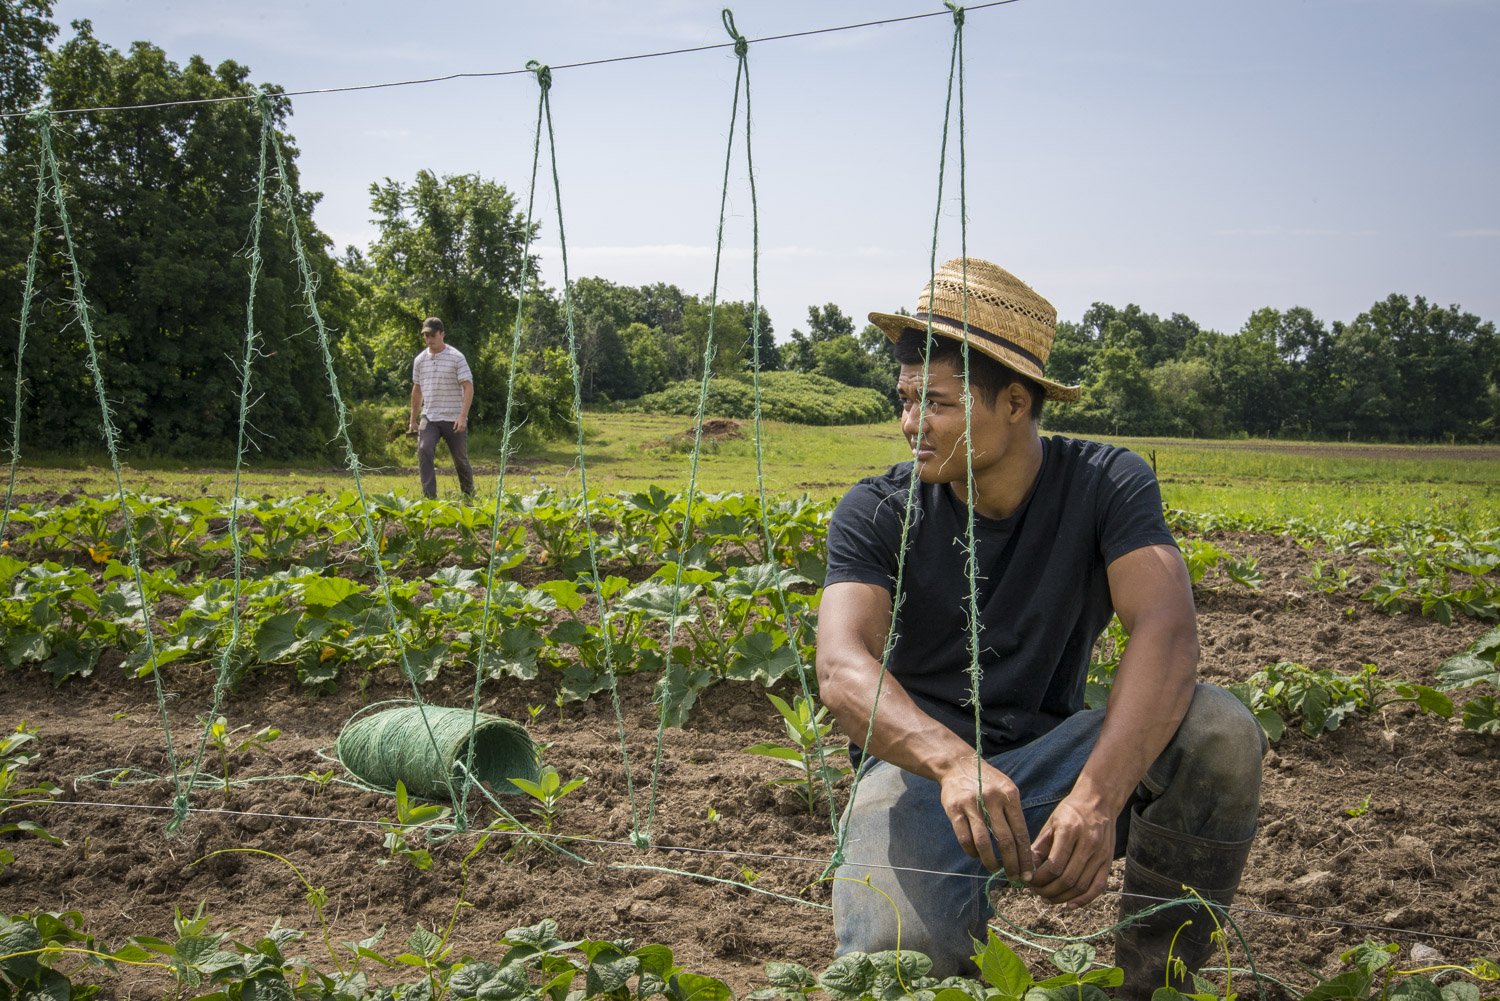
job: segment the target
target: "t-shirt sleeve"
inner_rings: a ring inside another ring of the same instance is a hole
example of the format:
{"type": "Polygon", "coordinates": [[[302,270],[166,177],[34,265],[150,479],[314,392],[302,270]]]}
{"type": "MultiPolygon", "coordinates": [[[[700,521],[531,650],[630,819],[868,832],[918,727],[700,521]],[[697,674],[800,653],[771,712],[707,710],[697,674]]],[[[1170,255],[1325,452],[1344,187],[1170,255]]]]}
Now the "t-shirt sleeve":
{"type": "Polygon", "coordinates": [[[893,496],[879,489],[873,481],[865,480],[855,485],[838,504],[830,521],[827,537],[828,555],[825,585],[843,582],[858,582],[883,586],[894,593],[904,496],[893,496]]]}
{"type": "Polygon", "coordinates": [[[1153,471],[1143,458],[1130,450],[1120,449],[1114,453],[1107,464],[1099,495],[1098,507],[1100,550],[1106,566],[1134,550],[1154,545],[1178,545],[1166,524],[1159,485],[1153,471]]]}
{"type": "Polygon", "coordinates": [[[412,370],[412,381],[413,385],[420,385],[419,368],[421,360],[421,355],[419,354],[413,357],[412,370]]]}
{"type": "Polygon", "coordinates": [[[468,382],[472,384],[473,378],[471,370],[466,358],[460,354],[456,372],[456,380],[460,383],[468,382]]]}

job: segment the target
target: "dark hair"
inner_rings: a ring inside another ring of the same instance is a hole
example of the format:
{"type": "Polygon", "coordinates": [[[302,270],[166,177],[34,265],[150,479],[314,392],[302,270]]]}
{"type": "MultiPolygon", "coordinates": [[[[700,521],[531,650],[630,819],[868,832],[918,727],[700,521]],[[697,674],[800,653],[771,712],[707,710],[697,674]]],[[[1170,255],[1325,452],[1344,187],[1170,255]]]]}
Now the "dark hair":
{"type": "MultiPolygon", "coordinates": [[[[1008,367],[975,349],[969,352],[969,385],[977,397],[993,408],[1000,394],[1012,384],[1019,383],[1031,396],[1031,419],[1040,420],[1046,393],[1036,381],[1008,367]]],[[[893,344],[893,353],[900,364],[921,364],[928,355],[926,330],[907,328],[893,344]]],[[[951,361],[961,372],[963,350],[962,341],[934,334],[931,343],[930,362],[951,361]]]]}
{"type": "Polygon", "coordinates": [[[435,317],[429,317],[423,321],[422,330],[429,330],[439,332],[444,332],[445,328],[442,319],[435,317]]]}

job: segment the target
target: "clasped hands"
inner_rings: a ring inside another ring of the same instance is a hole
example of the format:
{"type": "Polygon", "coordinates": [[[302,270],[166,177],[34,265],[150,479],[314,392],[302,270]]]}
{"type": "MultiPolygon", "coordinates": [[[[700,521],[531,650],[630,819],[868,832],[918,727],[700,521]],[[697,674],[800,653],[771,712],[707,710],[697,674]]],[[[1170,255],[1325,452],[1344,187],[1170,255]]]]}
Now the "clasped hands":
{"type": "Polygon", "coordinates": [[[961,848],[993,872],[1003,868],[1012,882],[1035,892],[1048,902],[1078,909],[1090,902],[1105,889],[1115,845],[1115,817],[1071,794],[1059,802],[1034,842],[1030,839],[1016,785],[1002,772],[982,760],[977,766],[973,757],[941,779],[941,802],[961,848]]]}

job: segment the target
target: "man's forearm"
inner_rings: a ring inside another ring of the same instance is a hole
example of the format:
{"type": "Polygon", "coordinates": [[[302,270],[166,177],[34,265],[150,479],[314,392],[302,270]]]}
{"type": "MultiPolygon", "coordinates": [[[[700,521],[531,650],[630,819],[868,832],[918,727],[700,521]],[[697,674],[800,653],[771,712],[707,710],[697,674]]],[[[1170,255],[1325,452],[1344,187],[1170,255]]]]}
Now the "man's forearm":
{"type": "Polygon", "coordinates": [[[414,385],[411,394],[410,424],[415,425],[419,419],[422,402],[422,394],[419,386],[414,385]]]}

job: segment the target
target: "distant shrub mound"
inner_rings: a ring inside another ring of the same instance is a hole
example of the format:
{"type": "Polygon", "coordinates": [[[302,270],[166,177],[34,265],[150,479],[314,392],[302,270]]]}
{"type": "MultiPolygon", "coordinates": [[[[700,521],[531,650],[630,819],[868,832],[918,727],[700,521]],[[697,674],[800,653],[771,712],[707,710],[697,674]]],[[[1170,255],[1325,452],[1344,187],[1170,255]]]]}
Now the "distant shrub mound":
{"type": "MultiPolygon", "coordinates": [[[[768,372],[761,375],[762,416],[769,420],[820,426],[874,423],[891,419],[894,415],[892,404],[879,392],[873,389],[852,387],[823,376],[791,372],[768,372]]],[[[744,419],[754,417],[754,388],[749,374],[716,378],[710,383],[706,415],[744,419]]],[[[629,409],[645,412],[694,416],[697,412],[701,383],[697,380],[683,380],[625,405],[629,409]]]]}

